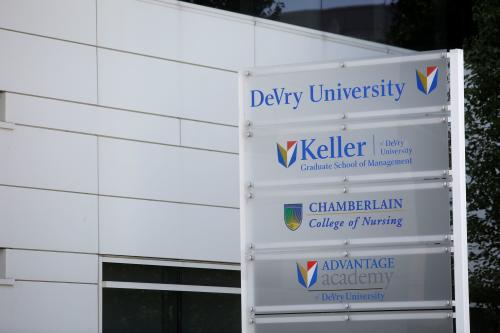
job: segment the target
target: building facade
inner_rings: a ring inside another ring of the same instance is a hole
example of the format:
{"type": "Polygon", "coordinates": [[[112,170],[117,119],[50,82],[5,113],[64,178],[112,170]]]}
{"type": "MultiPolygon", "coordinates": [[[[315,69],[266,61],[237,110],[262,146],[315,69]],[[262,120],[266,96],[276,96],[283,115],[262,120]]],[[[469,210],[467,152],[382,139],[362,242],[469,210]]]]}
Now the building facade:
{"type": "Polygon", "coordinates": [[[0,332],[233,332],[239,330],[239,259],[238,162],[238,70],[251,67],[372,57],[410,53],[402,49],[253,17],[171,0],[0,0],[0,332]]]}

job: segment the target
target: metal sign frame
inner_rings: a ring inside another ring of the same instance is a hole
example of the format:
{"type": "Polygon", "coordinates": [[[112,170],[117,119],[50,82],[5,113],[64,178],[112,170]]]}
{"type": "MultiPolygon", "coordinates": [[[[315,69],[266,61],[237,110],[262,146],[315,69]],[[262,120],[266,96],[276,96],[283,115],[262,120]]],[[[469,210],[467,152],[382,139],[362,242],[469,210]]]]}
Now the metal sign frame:
{"type": "MultiPolygon", "coordinates": [[[[329,69],[421,61],[447,58],[449,63],[449,105],[430,107],[368,112],[359,112],[348,116],[352,119],[362,119],[366,117],[413,114],[417,115],[432,112],[450,112],[443,120],[449,122],[451,135],[451,170],[428,172],[405,172],[394,175],[399,178],[409,180],[435,176],[440,172],[444,180],[439,184],[451,188],[452,202],[453,231],[451,235],[443,235],[443,242],[453,254],[454,298],[453,302],[446,301],[438,306],[443,312],[424,312],[416,317],[409,312],[408,319],[429,318],[436,315],[440,318],[454,318],[456,333],[469,333],[468,259],[466,203],[465,152],[464,97],[463,64],[463,50],[456,49],[450,51],[422,53],[406,56],[328,63],[262,68],[239,72],[239,132],[240,204],[241,266],[242,333],[255,333],[255,325],[267,320],[263,317],[259,317],[255,307],[252,276],[254,272],[252,262],[260,249],[258,244],[253,244],[248,237],[247,210],[248,201],[253,199],[256,185],[247,181],[246,159],[247,145],[253,134],[253,124],[245,119],[244,85],[249,76],[266,75],[324,69],[329,69]],[[445,311],[453,305],[453,311],[445,311]],[[445,243],[452,241],[452,245],[445,243]]],[[[386,237],[372,242],[402,244],[424,244],[429,241],[428,237],[386,237]]],[[[330,249],[348,244],[348,240],[333,240],[316,244],[310,244],[314,250],[326,246],[330,249]]],[[[330,188],[333,184],[345,193],[347,177],[330,177],[326,180],[330,188]]],[[[345,119],[345,115],[329,115],[304,120],[309,123],[345,119]]],[[[301,319],[300,314],[295,317],[275,319],[275,322],[306,322],[315,318],[310,316],[301,319]]],[[[337,312],[331,314],[332,320],[352,320],[356,315],[348,313],[350,306],[343,317],[337,312]]],[[[360,183],[368,179],[382,181],[389,178],[389,175],[370,175],[358,177],[360,183]]],[[[371,315],[378,320],[389,320],[393,319],[390,313],[380,313],[371,315]]],[[[404,304],[416,302],[398,302],[397,306],[403,307],[407,305],[418,311],[421,304],[404,304]]],[[[262,124],[267,126],[275,124],[300,124],[300,120],[262,124]]],[[[274,187],[280,183],[257,184],[258,187],[274,187]]],[[[393,126],[397,126],[398,120],[393,120],[393,126]]],[[[404,312],[397,318],[405,318],[404,312]]],[[[358,243],[365,244],[362,238],[358,243]]],[[[334,193],[340,190],[330,190],[334,193]]],[[[395,188],[399,185],[390,185],[395,188]]],[[[433,183],[429,186],[437,186],[433,183]]]]}

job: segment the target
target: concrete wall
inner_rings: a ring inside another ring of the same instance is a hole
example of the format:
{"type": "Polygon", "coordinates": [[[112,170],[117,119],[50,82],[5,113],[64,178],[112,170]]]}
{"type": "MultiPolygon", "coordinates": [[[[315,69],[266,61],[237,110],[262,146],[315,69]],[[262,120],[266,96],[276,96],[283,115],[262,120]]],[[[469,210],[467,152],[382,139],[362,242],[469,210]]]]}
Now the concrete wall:
{"type": "Polygon", "coordinates": [[[0,332],[98,332],[98,262],[99,254],[223,262],[239,262],[237,120],[237,70],[248,67],[303,62],[323,61],[400,54],[403,50],[175,1],[101,0],[1,0],[0,8],[0,332]],[[14,286],[3,282],[15,279],[14,286]]]}

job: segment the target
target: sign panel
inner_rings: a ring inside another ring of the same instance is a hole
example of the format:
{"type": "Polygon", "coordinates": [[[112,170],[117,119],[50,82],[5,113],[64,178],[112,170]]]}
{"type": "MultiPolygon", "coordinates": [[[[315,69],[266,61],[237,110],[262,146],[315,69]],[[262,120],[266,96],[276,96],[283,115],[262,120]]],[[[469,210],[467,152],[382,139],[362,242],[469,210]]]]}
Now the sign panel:
{"type": "Polygon", "coordinates": [[[323,333],[341,332],[356,333],[376,332],[391,333],[453,333],[453,320],[449,318],[429,319],[412,319],[390,320],[384,320],[384,318],[374,318],[371,320],[355,321],[351,320],[347,321],[341,316],[331,316],[337,321],[328,321],[324,319],[320,322],[306,322],[274,323],[256,324],[255,333],[274,333],[278,332],[295,333],[302,333],[306,332],[323,333]]]}
{"type": "Polygon", "coordinates": [[[381,128],[320,133],[296,134],[253,137],[246,153],[247,171],[248,178],[255,182],[273,180],[292,180],[318,177],[358,175],[436,170],[444,170],[448,168],[448,129],[447,122],[427,125],[381,128]]]}
{"type": "Polygon", "coordinates": [[[278,260],[256,260],[254,278],[255,306],[268,306],[310,304],[385,302],[451,300],[451,259],[449,253],[432,254],[393,255],[352,257],[329,257],[292,260],[288,259],[278,260]]]}
{"type": "MultiPolygon", "coordinates": [[[[376,307],[404,310],[408,314],[426,302],[447,308],[442,301],[451,300],[451,257],[453,253],[455,291],[456,327],[459,333],[468,333],[467,256],[465,209],[465,177],[463,103],[463,62],[461,50],[447,53],[424,53],[401,57],[352,61],[344,63],[317,64],[257,69],[240,75],[240,178],[243,332],[309,331],[320,332],[343,331],[350,332],[452,332],[452,319],[392,318],[389,310],[384,314],[389,320],[332,321],[314,317],[316,309],[351,312],[344,307],[353,304],[371,314],[376,307]],[[446,246],[452,246],[454,252],[432,249],[428,239],[448,239],[446,246]],[[391,243],[400,245],[382,253],[383,245],[373,238],[385,238],[391,243]],[[450,191],[448,187],[452,182],[453,227],[450,231],[450,191]],[[289,316],[309,316],[311,320],[302,321],[286,322],[289,316]],[[336,248],[326,248],[326,244],[339,244],[336,248]],[[450,168],[450,152],[453,164],[450,168]]],[[[437,314],[439,310],[428,311],[437,314]]]]}
{"type": "Polygon", "coordinates": [[[352,66],[346,65],[345,69],[337,66],[312,66],[303,69],[298,66],[289,71],[276,72],[269,74],[256,75],[245,81],[245,85],[242,98],[246,119],[254,122],[304,118],[306,116],[328,115],[367,111],[384,110],[442,105],[448,104],[447,93],[449,89],[447,79],[448,66],[447,59],[434,59],[421,61],[399,62],[352,66]]]}
{"type": "Polygon", "coordinates": [[[258,195],[248,203],[247,218],[249,229],[255,244],[268,243],[311,241],[322,240],[368,238],[372,237],[444,235],[450,233],[449,204],[449,189],[441,187],[432,189],[372,192],[368,193],[305,196],[297,195],[282,197],[266,197],[262,198],[258,195]]]}

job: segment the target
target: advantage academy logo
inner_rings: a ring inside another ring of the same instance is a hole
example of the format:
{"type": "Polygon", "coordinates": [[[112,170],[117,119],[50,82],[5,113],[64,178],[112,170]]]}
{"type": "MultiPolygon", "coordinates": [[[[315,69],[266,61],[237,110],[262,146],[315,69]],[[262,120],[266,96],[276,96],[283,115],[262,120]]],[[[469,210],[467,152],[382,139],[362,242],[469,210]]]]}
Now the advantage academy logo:
{"type": "Polygon", "coordinates": [[[417,89],[426,95],[430,95],[429,94],[436,89],[438,80],[438,66],[427,66],[425,72],[425,74],[417,69],[416,72],[416,79],[417,85],[417,89]]]}
{"type": "Polygon", "coordinates": [[[295,163],[297,156],[297,142],[299,141],[287,141],[286,146],[286,150],[284,147],[277,143],[277,153],[278,161],[283,167],[287,168],[295,163]]]}
{"type": "Polygon", "coordinates": [[[303,205],[301,204],[284,204],[284,221],[287,228],[293,231],[297,230],[300,226],[302,222],[302,217],[303,205]]]}
{"type": "Polygon", "coordinates": [[[315,261],[307,261],[306,265],[305,267],[298,263],[297,264],[297,274],[298,282],[305,288],[309,288],[313,286],[317,281],[318,273],[318,262],[314,260],[315,261]]]}

